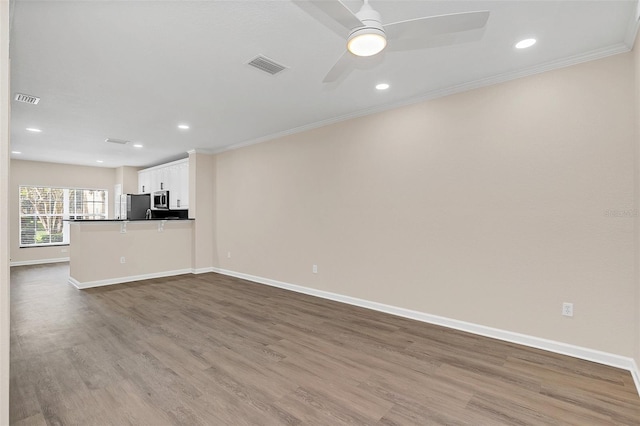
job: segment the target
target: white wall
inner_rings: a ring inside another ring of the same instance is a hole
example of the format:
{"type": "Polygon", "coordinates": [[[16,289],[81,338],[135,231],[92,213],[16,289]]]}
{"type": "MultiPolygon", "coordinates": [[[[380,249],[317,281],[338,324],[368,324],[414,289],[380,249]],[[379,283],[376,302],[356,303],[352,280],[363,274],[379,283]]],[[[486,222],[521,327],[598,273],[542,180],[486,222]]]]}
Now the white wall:
{"type": "Polygon", "coordinates": [[[9,268],[9,217],[8,212],[9,200],[8,193],[10,144],[9,139],[9,111],[10,107],[9,72],[10,68],[9,61],[9,1],[0,1],[0,8],[0,425],[9,425],[9,380],[10,327],[9,268]]]}
{"type": "MultiPolygon", "coordinates": [[[[636,201],[635,206],[637,214],[640,214],[640,31],[637,35],[633,51],[635,86],[635,105],[634,114],[636,118],[635,138],[636,142],[636,154],[635,175],[634,177],[636,193],[635,192],[636,201]]],[[[635,335],[636,346],[635,361],[640,368],[640,219],[636,217],[636,226],[635,230],[636,236],[636,254],[635,258],[636,264],[636,304],[635,335]]]]}
{"type": "Polygon", "coordinates": [[[113,192],[115,183],[118,183],[116,169],[109,168],[91,167],[39,162],[16,160],[12,160],[9,192],[10,202],[10,252],[11,262],[23,263],[28,262],[43,262],[69,257],[65,247],[60,246],[20,248],[19,225],[19,185],[38,185],[56,187],[85,188],[92,189],[105,189],[109,191],[109,200],[108,213],[111,218],[113,214],[113,192]]]}
{"type": "Polygon", "coordinates": [[[636,207],[634,172],[636,153],[632,54],[624,54],[345,122],[216,155],[216,251],[223,254],[216,261],[220,268],[560,342],[629,357],[636,356],[637,296],[635,217],[629,214],[636,207]],[[574,302],[576,316],[567,319],[560,314],[562,301],[574,302]],[[312,264],[318,264],[319,274],[312,274],[312,264]]]}

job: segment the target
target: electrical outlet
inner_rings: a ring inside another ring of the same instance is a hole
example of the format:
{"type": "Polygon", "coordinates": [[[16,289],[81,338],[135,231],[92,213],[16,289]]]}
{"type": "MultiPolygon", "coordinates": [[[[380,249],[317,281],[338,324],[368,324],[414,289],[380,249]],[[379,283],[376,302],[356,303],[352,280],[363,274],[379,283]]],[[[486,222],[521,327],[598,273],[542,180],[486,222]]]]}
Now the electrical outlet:
{"type": "Polygon", "coordinates": [[[317,265],[314,264],[312,267],[312,271],[315,275],[316,274],[318,273],[318,269],[317,265]]]}
{"type": "Polygon", "coordinates": [[[231,252],[228,252],[227,254],[227,258],[231,258],[231,252]]]}
{"type": "Polygon", "coordinates": [[[562,306],[562,315],[565,316],[569,317],[573,317],[573,303],[565,302],[564,302],[562,306]]]}
{"type": "Polygon", "coordinates": [[[123,255],[121,258],[120,256],[120,262],[121,264],[125,264],[126,263],[126,259],[123,255]]]}
{"type": "Polygon", "coordinates": [[[62,248],[61,251],[63,253],[67,253],[68,251],[68,249],[66,248],[62,248]]]}

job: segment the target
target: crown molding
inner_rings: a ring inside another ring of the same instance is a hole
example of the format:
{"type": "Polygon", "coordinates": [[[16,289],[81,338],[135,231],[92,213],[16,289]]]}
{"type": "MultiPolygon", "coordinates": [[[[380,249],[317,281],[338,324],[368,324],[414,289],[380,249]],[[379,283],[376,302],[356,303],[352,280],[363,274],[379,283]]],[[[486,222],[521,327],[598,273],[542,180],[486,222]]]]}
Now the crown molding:
{"type": "MultiPolygon", "coordinates": [[[[505,73],[490,77],[427,92],[415,97],[398,102],[382,105],[335,117],[249,140],[212,150],[209,153],[217,154],[242,148],[299,133],[357,118],[373,114],[387,111],[472,90],[499,84],[513,80],[575,65],[631,51],[630,45],[622,43],[586,53],[544,63],[521,71],[505,73]]],[[[639,22],[635,21],[634,40],[638,27],[639,22]]]]}
{"type": "Polygon", "coordinates": [[[636,10],[634,14],[630,19],[627,28],[624,41],[625,45],[631,50],[634,48],[635,40],[636,40],[638,31],[640,27],[640,1],[636,1],[636,10]]]}

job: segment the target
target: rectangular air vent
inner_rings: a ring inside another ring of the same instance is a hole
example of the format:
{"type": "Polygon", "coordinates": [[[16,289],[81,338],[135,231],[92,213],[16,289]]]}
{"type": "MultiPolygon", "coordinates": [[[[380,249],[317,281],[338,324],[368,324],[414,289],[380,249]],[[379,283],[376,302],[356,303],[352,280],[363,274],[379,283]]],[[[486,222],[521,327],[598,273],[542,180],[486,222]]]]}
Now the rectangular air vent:
{"type": "Polygon", "coordinates": [[[277,63],[270,59],[261,55],[248,62],[248,65],[252,66],[258,69],[268,73],[274,75],[286,69],[287,67],[277,63]]]}
{"type": "Polygon", "coordinates": [[[105,142],[117,144],[123,144],[123,145],[128,143],[130,141],[125,140],[110,138],[105,139],[105,142]]]}
{"type": "Polygon", "coordinates": [[[19,102],[22,102],[32,104],[38,104],[40,100],[40,98],[35,96],[23,94],[17,93],[19,94],[16,94],[14,99],[19,102]]]}

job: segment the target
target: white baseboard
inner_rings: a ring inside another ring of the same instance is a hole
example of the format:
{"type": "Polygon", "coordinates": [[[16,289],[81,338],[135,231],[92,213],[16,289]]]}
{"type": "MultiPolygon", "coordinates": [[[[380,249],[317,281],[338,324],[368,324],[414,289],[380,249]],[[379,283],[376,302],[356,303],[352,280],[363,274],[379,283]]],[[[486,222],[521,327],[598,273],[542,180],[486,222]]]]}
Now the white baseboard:
{"type": "Polygon", "coordinates": [[[69,262],[71,258],[67,257],[62,258],[40,259],[35,260],[19,261],[14,261],[10,262],[10,267],[17,266],[25,266],[32,265],[47,264],[54,263],[69,262]]]}
{"type": "Polygon", "coordinates": [[[427,323],[446,327],[479,335],[578,358],[630,371],[635,383],[637,392],[640,396],[640,372],[636,363],[633,358],[627,357],[569,344],[471,323],[384,304],[325,291],[310,288],[219,268],[210,268],[214,272],[296,292],[383,312],[427,323]]]}
{"type": "Polygon", "coordinates": [[[631,360],[632,364],[632,368],[629,370],[631,374],[635,384],[637,390],[640,396],[640,370],[638,367],[637,363],[633,359],[631,360]]]}
{"type": "Polygon", "coordinates": [[[213,267],[208,267],[204,268],[193,268],[192,271],[193,274],[200,274],[204,273],[215,272],[213,267]]]}
{"type": "Polygon", "coordinates": [[[72,277],[69,278],[68,282],[78,289],[83,289],[131,282],[157,278],[161,278],[192,273],[192,269],[183,269],[179,270],[165,271],[162,272],[138,275],[134,276],[127,276],[87,282],[81,282],[72,277]]]}

